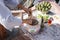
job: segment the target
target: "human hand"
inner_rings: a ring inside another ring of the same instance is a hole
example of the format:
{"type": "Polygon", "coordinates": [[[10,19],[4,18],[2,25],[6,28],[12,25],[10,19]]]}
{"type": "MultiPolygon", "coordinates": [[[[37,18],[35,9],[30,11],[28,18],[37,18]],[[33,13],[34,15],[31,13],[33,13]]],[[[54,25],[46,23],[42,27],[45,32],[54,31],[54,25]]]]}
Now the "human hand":
{"type": "Polygon", "coordinates": [[[24,11],[30,15],[32,14],[32,13],[31,9],[25,8],[23,8],[24,11]]]}
{"type": "Polygon", "coordinates": [[[26,13],[31,14],[32,13],[31,9],[26,8],[22,5],[20,4],[16,7],[23,9],[26,13]]]}

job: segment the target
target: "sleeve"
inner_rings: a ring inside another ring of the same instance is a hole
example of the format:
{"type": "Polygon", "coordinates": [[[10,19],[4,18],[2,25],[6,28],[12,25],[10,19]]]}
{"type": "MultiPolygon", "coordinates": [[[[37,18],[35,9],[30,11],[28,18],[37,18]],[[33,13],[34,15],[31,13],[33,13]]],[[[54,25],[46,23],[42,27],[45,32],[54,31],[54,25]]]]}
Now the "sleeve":
{"type": "Polygon", "coordinates": [[[11,24],[12,25],[13,23],[13,26],[19,26],[22,22],[22,20],[17,18],[18,17],[15,17],[12,15],[8,17],[7,22],[11,24]]]}
{"type": "Polygon", "coordinates": [[[8,17],[4,23],[4,24],[8,30],[12,31],[13,28],[15,28],[15,26],[20,26],[22,24],[22,20],[17,18],[12,15],[8,17]]]}
{"type": "Polygon", "coordinates": [[[20,25],[22,22],[22,20],[17,18],[13,16],[10,10],[4,5],[0,4],[0,23],[8,30],[13,31],[11,30],[15,27],[13,26],[20,26],[20,25]]]}
{"type": "Polygon", "coordinates": [[[11,9],[15,9],[13,8],[17,7],[18,4],[22,3],[23,0],[6,0],[7,1],[4,1],[6,6],[7,6],[11,9]]]}

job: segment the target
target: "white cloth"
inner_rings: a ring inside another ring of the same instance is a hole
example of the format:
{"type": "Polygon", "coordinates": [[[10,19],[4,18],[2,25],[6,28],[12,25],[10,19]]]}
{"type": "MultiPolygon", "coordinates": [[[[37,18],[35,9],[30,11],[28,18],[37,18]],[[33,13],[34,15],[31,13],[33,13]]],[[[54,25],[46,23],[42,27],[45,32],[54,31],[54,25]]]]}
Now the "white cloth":
{"type": "Polygon", "coordinates": [[[13,26],[19,26],[22,22],[22,20],[20,19],[15,18],[12,14],[10,10],[5,6],[3,0],[0,0],[0,24],[1,24],[8,30],[13,31],[11,30],[15,27],[13,26]]]}

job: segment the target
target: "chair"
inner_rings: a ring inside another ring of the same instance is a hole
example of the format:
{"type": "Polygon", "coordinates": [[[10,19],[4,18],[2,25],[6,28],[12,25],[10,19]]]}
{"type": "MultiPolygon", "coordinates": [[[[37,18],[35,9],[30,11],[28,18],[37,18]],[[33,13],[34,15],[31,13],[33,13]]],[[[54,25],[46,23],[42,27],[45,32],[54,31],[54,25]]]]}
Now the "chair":
{"type": "Polygon", "coordinates": [[[0,40],[5,40],[6,36],[7,38],[7,34],[6,30],[3,25],[0,24],[0,40]]]}

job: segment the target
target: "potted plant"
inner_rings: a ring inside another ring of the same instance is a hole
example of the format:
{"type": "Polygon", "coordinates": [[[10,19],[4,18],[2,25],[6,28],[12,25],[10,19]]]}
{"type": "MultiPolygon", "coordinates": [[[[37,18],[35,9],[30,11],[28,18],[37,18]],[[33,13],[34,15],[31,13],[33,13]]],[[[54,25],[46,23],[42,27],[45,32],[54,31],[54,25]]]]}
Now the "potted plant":
{"type": "Polygon", "coordinates": [[[35,6],[37,8],[35,9],[42,12],[42,16],[41,14],[37,16],[37,17],[42,19],[41,26],[43,27],[45,22],[47,22],[49,17],[49,15],[47,15],[47,13],[51,8],[52,7],[50,3],[46,1],[43,1],[39,3],[35,6]]]}

